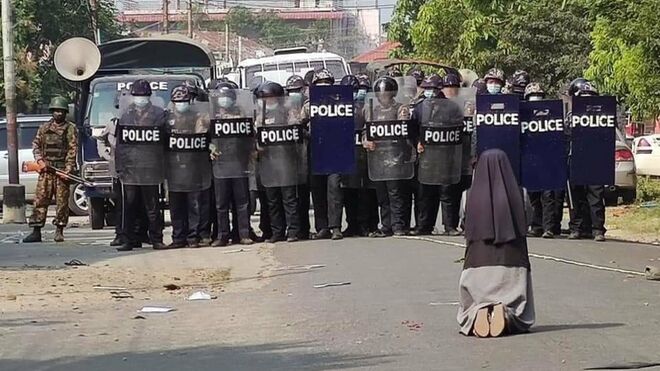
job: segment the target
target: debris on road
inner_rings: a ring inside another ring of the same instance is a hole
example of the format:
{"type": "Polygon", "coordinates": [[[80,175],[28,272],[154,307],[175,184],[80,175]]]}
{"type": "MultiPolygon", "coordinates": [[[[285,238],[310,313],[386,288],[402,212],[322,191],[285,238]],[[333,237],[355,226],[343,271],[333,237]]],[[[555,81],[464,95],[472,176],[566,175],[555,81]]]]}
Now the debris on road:
{"type": "Polygon", "coordinates": [[[208,300],[217,299],[217,296],[212,296],[209,294],[202,291],[198,291],[188,296],[187,300],[191,301],[202,300],[208,300]]]}
{"type": "Polygon", "coordinates": [[[652,266],[646,266],[645,271],[645,276],[647,280],[653,280],[660,281],[660,267],[652,266]]]}
{"type": "Polygon", "coordinates": [[[134,297],[133,296],[130,292],[126,291],[111,291],[110,293],[112,298],[117,299],[131,299],[134,297]]]}
{"type": "Polygon", "coordinates": [[[234,253],[247,252],[252,250],[250,249],[246,249],[240,248],[242,249],[238,249],[223,251],[223,254],[229,254],[234,253]]]}
{"type": "Polygon", "coordinates": [[[144,306],[137,312],[142,313],[168,313],[176,310],[175,308],[169,307],[149,306],[144,306]]]}
{"type": "Polygon", "coordinates": [[[143,316],[137,315],[134,317],[132,318],[135,319],[143,319],[141,320],[147,319],[143,316]]]}
{"type": "Polygon", "coordinates": [[[94,289],[99,290],[104,290],[121,291],[127,290],[129,289],[124,287],[110,286],[93,286],[94,289]]]}
{"type": "Polygon", "coordinates": [[[343,282],[335,282],[329,283],[319,284],[312,286],[315,288],[324,288],[328,287],[341,286],[349,285],[352,283],[350,282],[347,281],[343,282]]]}
{"type": "Polygon", "coordinates": [[[419,323],[412,321],[407,320],[400,322],[407,327],[411,331],[417,331],[421,330],[423,323],[419,323]]]}
{"type": "Polygon", "coordinates": [[[177,285],[173,284],[167,284],[163,286],[166,290],[171,291],[173,291],[181,289],[181,287],[177,285]]]}
{"type": "Polygon", "coordinates": [[[317,269],[325,267],[325,265],[321,264],[314,264],[310,265],[295,265],[282,267],[274,269],[274,271],[279,271],[298,270],[310,270],[317,269]]]}
{"type": "Polygon", "coordinates": [[[459,302],[433,302],[429,303],[429,306],[435,306],[450,305],[452,306],[459,305],[459,302]]]}
{"type": "Polygon", "coordinates": [[[73,259],[69,261],[64,263],[64,265],[69,266],[86,266],[89,264],[84,263],[78,259],[73,259]]]}

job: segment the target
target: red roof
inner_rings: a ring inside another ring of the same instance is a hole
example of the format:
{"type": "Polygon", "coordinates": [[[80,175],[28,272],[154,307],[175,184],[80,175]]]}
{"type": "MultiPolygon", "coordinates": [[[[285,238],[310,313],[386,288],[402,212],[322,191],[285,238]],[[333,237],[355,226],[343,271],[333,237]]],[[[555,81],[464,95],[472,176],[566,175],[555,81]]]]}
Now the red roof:
{"type": "MultiPolygon", "coordinates": [[[[342,11],[326,10],[328,11],[280,11],[272,12],[280,18],[286,20],[310,20],[333,19],[342,19],[347,14],[342,11]]],[[[151,12],[129,13],[124,12],[119,14],[117,18],[121,22],[152,23],[163,21],[163,16],[162,12],[151,12]]],[[[220,21],[225,19],[227,13],[214,13],[210,12],[205,14],[205,18],[212,21],[220,21]]],[[[168,15],[170,21],[179,22],[187,21],[187,13],[172,13],[168,15]]]]}
{"type": "Polygon", "coordinates": [[[378,47],[357,56],[353,58],[352,62],[363,63],[368,63],[377,60],[388,59],[389,53],[392,50],[402,45],[398,42],[386,41],[378,47]]]}

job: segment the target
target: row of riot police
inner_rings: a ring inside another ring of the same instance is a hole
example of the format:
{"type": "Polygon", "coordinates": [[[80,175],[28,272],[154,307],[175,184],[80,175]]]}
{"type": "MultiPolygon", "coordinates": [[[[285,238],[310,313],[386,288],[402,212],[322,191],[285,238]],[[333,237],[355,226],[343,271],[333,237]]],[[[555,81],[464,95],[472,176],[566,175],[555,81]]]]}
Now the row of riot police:
{"type": "MultiPolygon", "coordinates": [[[[403,76],[382,76],[372,84],[366,75],[345,76],[338,85],[329,70],[315,70],[309,80],[294,74],[284,86],[267,80],[250,91],[240,89],[230,81],[211,81],[207,101],[200,101],[191,86],[174,87],[169,104],[164,108],[152,103],[149,82],[140,79],[131,86],[130,94],[120,97],[120,117],[106,129],[106,140],[110,138],[121,208],[117,243],[120,251],[130,250],[149,240],[155,249],[226,245],[230,242],[245,244],[266,240],[270,242],[362,236],[420,235],[432,233],[441,207],[445,235],[458,235],[460,202],[463,192],[470,187],[473,162],[481,151],[497,147],[508,153],[523,186],[527,188],[535,205],[543,205],[535,215],[532,230],[541,223],[545,238],[559,234],[565,184],[568,179],[566,158],[584,164],[584,141],[572,140],[565,154],[565,131],[546,129],[563,119],[563,106],[554,101],[533,102],[545,97],[538,84],[521,84],[525,76],[516,75],[511,94],[500,94],[505,84],[502,71],[492,69],[482,82],[472,87],[461,87],[461,78],[455,74],[425,76],[419,71],[403,76]],[[172,244],[163,245],[163,220],[159,205],[159,196],[163,188],[167,189],[173,229],[172,244]],[[259,202],[261,237],[252,230],[250,218],[259,202]],[[309,219],[310,195],[314,211],[314,234],[309,219]],[[530,102],[522,103],[516,95],[521,93],[530,102]],[[342,231],[345,209],[347,228],[342,231]]],[[[593,211],[602,195],[584,178],[570,185],[572,225],[580,238],[580,223],[587,236],[586,215],[590,216],[596,238],[604,234],[602,211],[593,211]]],[[[594,92],[593,85],[577,79],[569,93],[579,96],[594,92]]],[[[593,116],[594,102],[578,100],[580,113],[593,116]]],[[[572,136],[589,138],[579,126],[572,136]]]]}

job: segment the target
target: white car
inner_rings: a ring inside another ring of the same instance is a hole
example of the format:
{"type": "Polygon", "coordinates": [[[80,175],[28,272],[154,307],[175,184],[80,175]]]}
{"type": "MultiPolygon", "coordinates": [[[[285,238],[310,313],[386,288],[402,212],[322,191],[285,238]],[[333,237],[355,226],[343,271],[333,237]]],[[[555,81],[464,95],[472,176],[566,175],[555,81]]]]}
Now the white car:
{"type": "Polygon", "coordinates": [[[660,177],[660,134],[651,135],[638,137],[633,140],[633,152],[637,169],[637,174],[656,177],[660,177]]]}
{"type": "MultiPolygon", "coordinates": [[[[18,149],[19,183],[25,185],[26,199],[30,204],[34,201],[38,176],[38,173],[23,173],[20,168],[23,162],[34,160],[32,152],[32,141],[36,134],[39,127],[50,119],[51,115],[17,115],[18,137],[18,149]]],[[[9,184],[8,175],[8,162],[7,141],[6,120],[3,116],[0,120],[0,187],[3,187],[9,184]]],[[[74,183],[71,187],[71,195],[69,199],[69,207],[73,215],[87,215],[87,200],[84,193],[84,188],[74,183]]],[[[3,195],[0,191],[0,202],[2,202],[3,195]]]]}

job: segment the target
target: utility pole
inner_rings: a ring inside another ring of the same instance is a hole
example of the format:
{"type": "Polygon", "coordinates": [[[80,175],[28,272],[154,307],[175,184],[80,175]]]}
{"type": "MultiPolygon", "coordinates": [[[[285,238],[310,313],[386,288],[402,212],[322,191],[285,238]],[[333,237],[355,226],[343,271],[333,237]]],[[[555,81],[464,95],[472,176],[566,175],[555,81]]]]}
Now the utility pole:
{"type": "Polygon", "coordinates": [[[97,45],[100,44],[100,36],[98,26],[98,7],[97,0],[89,0],[90,9],[91,17],[91,24],[94,35],[94,38],[97,45]]]}
{"type": "Polygon", "coordinates": [[[18,156],[18,148],[16,115],[15,66],[13,38],[12,8],[10,0],[2,0],[1,8],[2,12],[2,36],[5,98],[6,118],[8,173],[9,185],[3,188],[4,201],[3,218],[4,223],[25,223],[25,189],[23,185],[19,185],[18,156]]]}
{"type": "Polygon", "coordinates": [[[188,0],[188,15],[187,13],[188,19],[188,37],[192,39],[193,38],[192,17],[193,8],[193,4],[192,0],[188,0]]]}
{"type": "Polygon", "coordinates": [[[163,0],[163,33],[168,35],[169,31],[169,0],[163,0]]]}

